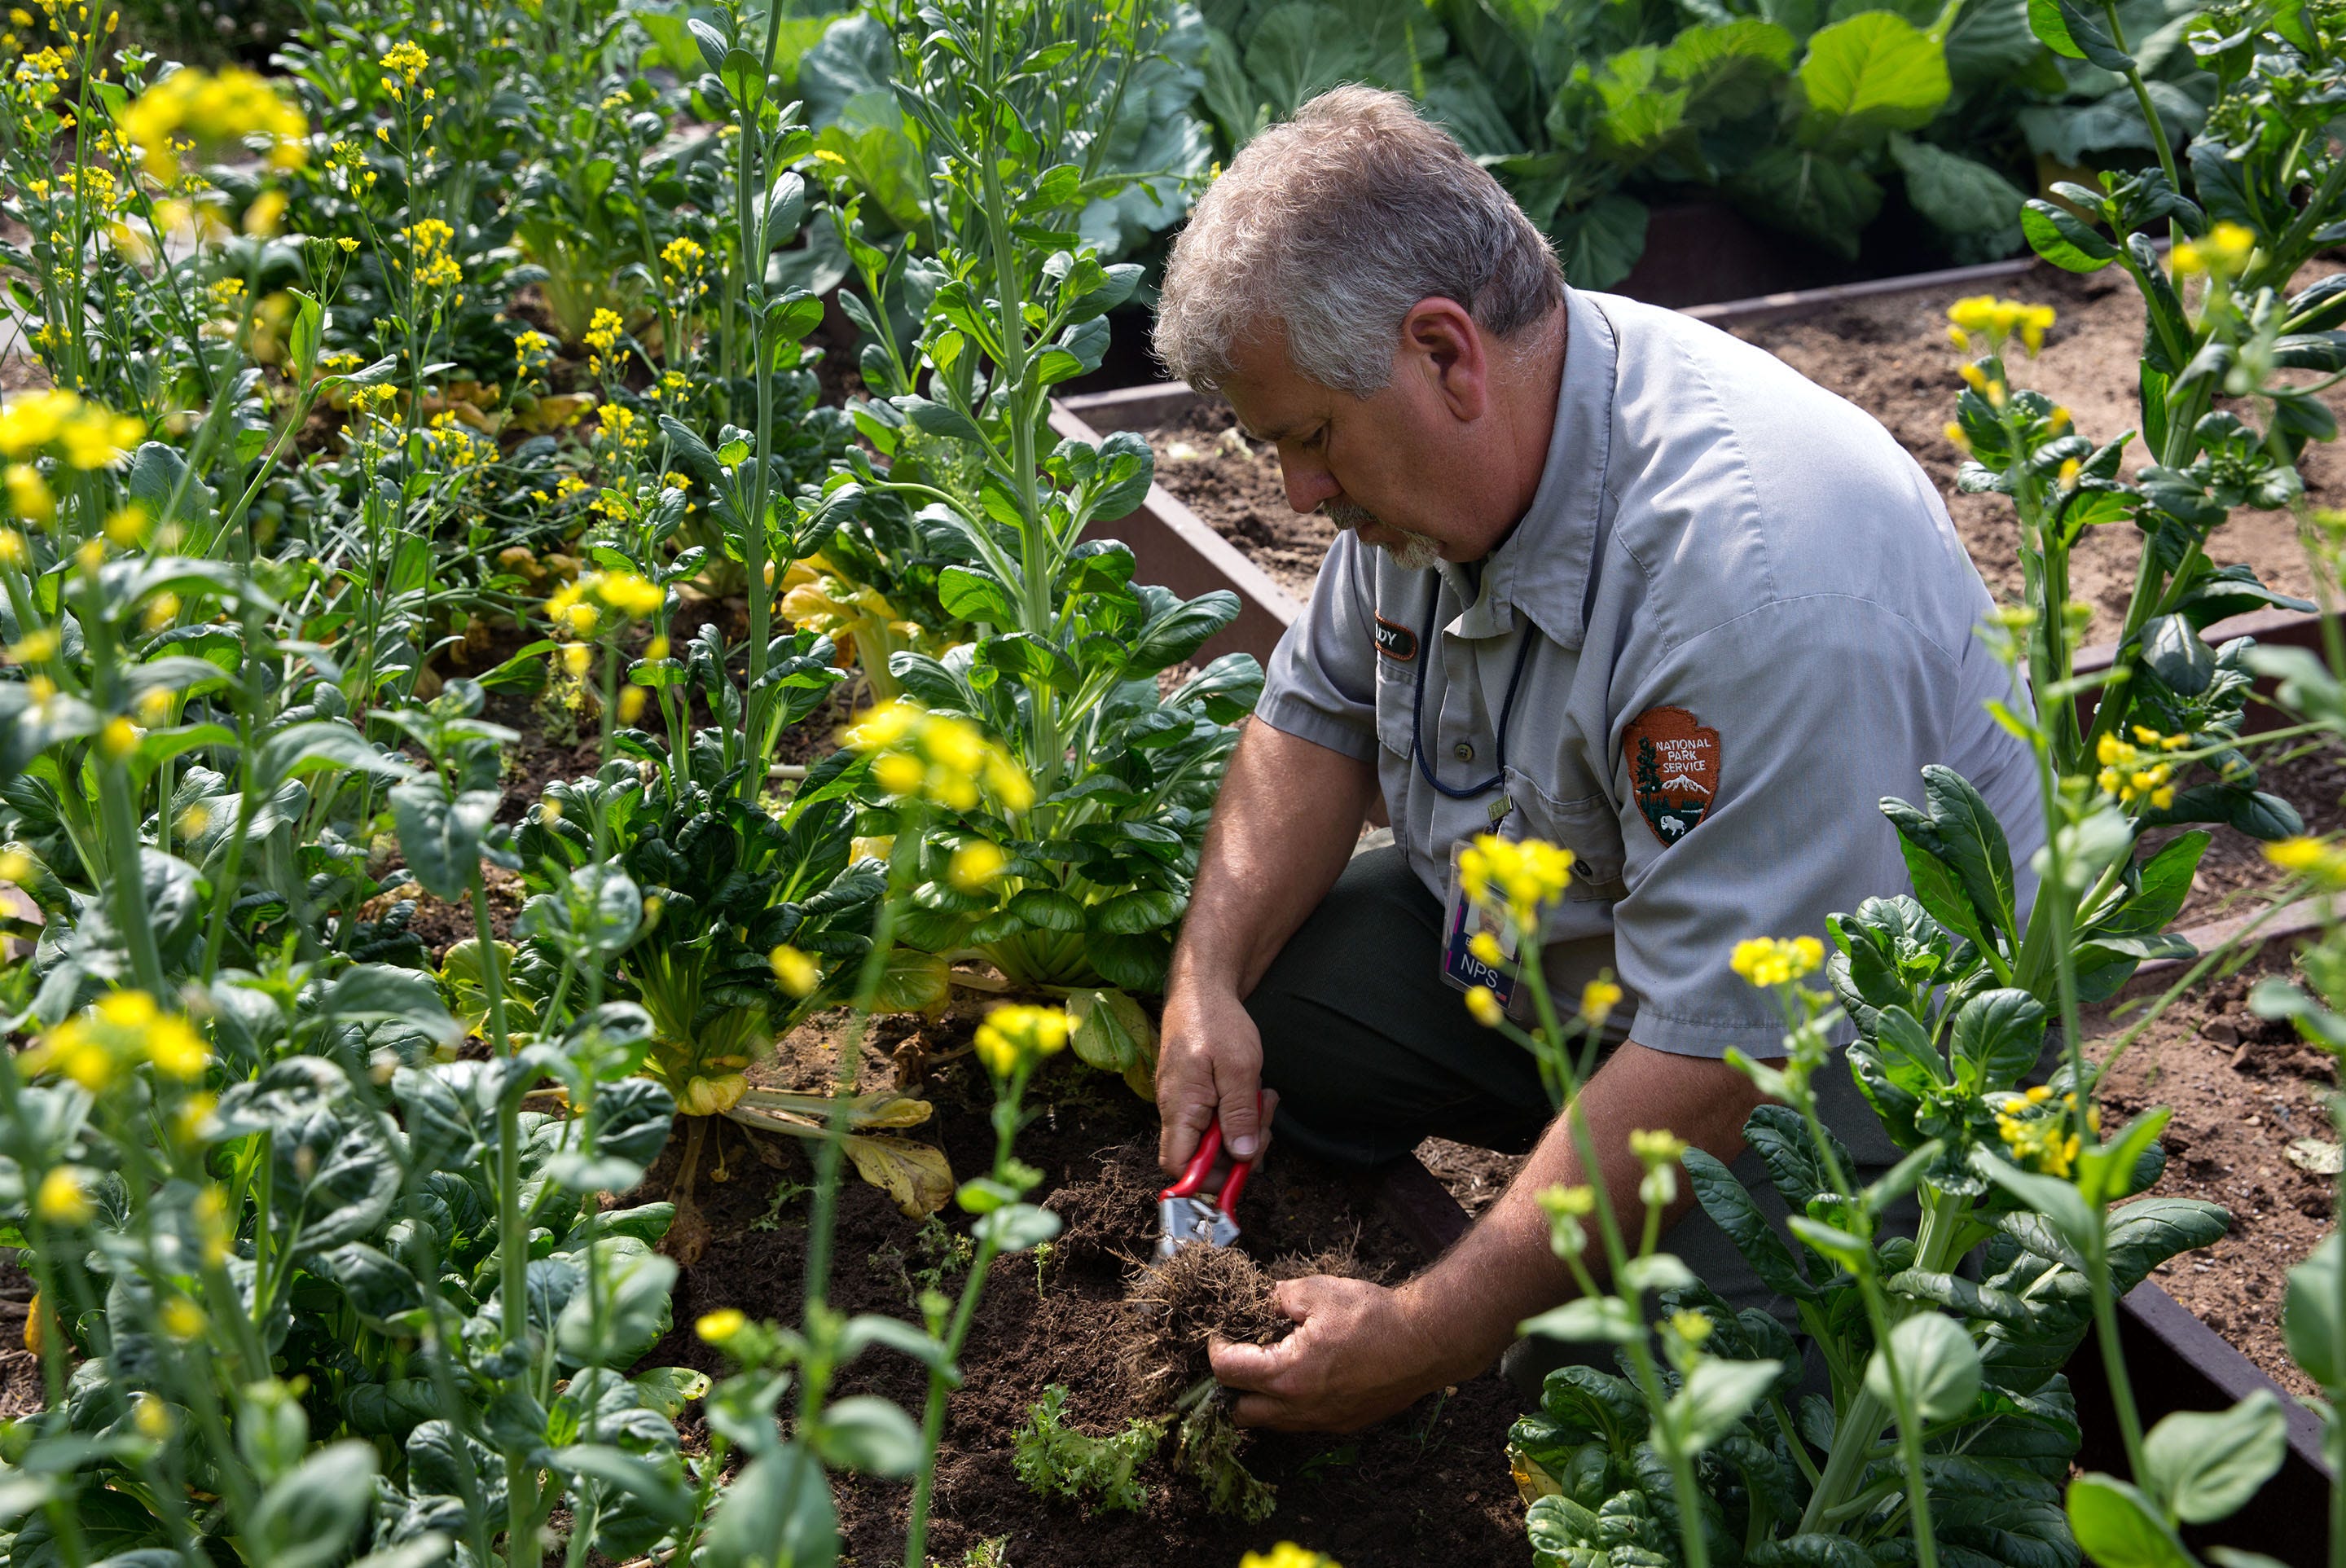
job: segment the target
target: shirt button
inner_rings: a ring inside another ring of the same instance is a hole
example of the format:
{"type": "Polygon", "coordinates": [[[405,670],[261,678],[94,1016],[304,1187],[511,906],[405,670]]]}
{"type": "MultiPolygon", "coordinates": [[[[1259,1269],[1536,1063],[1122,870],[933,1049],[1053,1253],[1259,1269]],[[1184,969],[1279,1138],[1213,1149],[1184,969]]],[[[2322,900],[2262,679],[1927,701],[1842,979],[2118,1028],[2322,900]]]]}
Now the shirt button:
{"type": "Polygon", "coordinates": [[[1460,741],[1454,748],[1454,754],[1461,762],[1471,762],[1474,759],[1474,751],[1471,742],[1460,741]]]}

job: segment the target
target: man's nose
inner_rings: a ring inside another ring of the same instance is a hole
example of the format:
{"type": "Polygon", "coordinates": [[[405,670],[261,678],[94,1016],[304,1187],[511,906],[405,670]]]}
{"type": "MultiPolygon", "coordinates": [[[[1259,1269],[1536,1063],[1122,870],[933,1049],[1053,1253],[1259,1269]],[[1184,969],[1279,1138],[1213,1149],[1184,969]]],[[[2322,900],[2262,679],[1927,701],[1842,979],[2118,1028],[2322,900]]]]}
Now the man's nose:
{"type": "Polygon", "coordinates": [[[1294,512],[1306,514],[1315,512],[1327,501],[1341,494],[1341,487],[1324,466],[1307,462],[1290,459],[1282,455],[1280,461],[1284,484],[1290,505],[1294,512]]]}

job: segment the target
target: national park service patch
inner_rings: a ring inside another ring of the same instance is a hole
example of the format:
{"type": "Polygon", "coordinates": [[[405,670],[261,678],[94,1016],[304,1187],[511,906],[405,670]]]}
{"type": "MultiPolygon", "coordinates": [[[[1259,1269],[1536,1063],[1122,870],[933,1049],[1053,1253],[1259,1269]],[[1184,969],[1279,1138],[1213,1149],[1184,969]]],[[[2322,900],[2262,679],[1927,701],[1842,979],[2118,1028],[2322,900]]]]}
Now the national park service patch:
{"type": "Polygon", "coordinates": [[[1688,710],[1674,707],[1657,707],[1640,715],[1627,727],[1624,744],[1630,764],[1634,795],[1641,813],[1658,841],[1668,848],[1700,823],[1716,799],[1721,767],[1721,743],[1717,730],[1702,727],[1688,710]]]}

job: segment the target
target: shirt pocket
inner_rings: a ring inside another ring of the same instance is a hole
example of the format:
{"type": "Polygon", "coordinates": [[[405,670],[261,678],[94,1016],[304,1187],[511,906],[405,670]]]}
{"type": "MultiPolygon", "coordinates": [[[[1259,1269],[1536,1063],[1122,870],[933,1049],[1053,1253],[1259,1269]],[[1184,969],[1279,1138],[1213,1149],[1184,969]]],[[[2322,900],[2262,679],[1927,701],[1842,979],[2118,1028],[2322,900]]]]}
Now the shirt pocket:
{"type": "Polygon", "coordinates": [[[1512,764],[1505,770],[1505,786],[1519,818],[1517,837],[1547,840],[1572,850],[1575,860],[1566,895],[1567,901],[1613,902],[1626,896],[1625,857],[1618,813],[1611,801],[1601,794],[1559,802],[1512,764]]]}
{"type": "MultiPolygon", "coordinates": [[[[1381,667],[1375,693],[1375,715],[1378,738],[1385,749],[1404,759],[1410,759],[1413,748],[1413,705],[1414,685],[1406,675],[1390,676],[1381,667]]],[[[1380,657],[1380,667],[1391,663],[1380,657]]]]}

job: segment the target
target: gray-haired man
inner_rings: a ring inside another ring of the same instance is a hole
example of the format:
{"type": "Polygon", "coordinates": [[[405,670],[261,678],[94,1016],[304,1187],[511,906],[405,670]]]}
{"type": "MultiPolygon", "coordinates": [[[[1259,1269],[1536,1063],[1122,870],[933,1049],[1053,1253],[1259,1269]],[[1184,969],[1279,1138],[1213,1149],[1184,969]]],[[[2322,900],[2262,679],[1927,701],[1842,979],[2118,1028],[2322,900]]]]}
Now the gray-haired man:
{"type": "MultiPolygon", "coordinates": [[[[2009,822],[2034,820],[2027,755],[1983,714],[2007,677],[1972,633],[1992,605],[1925,477],[1875,422],[1755,349],[1670,311],[1568,289],[1538,231],[1489,176],[1397,95],[1340,88],[1251,142],[1198,204],[1168,263],[1156,343],[1172,371],[1227,396],[1249,434],[1277,445],[1291,504],[1343,527],[1229,771],[1168,986],[1158,1084],[1164,1164],[1178,1169],[1216,1115],[1239,1155],[1260,1145],[1258,1089],[1290,1143],[1356,1166],[1395,1158],[1432,1134],[1532,1153],[1519,1178],[1456,1248],[1398,1289],[1321,1277],[1280,1288],[1298,1330],[1277,1347],[1220,1346],[1214,1363],[1245,1421],[1307,1429],[1353,1429],[1492,1364],[1523,1319],[1571,1294],[1535,1194],[1583,1176],[1525,1055],[1470,1021],[1460,993],[1473,962],[1454,939],[1453,847],[1484,830],[1562,843],[1577,861],[1543,966],[1568,997],[1606,967],[1626,987],[1625,1032],[1582,1095],[1612,1194],[1637,1189],[1629,1131],[1666,1127],[1761,1181],[1740,1135],[1757,1095],[1723,1054],[1781,1055],[1775,1006],[1729,971],[1739,938],[1822,933],[1826,914],[1906,886],[1880,797],[1915,790],[1923,764],[1955,766],[2009,822]],[[1394,847],[1352,855],[1373,789],[1392,813],[1394,847]]],[[[1769,1298],[1698,1213],[1679,1221],[1666,1243],[1739,1308],[1769,1298]]],[[[1863,1166],[1894,1153],[1839,1071],[1828,1111],[1863,1166]]]]}

